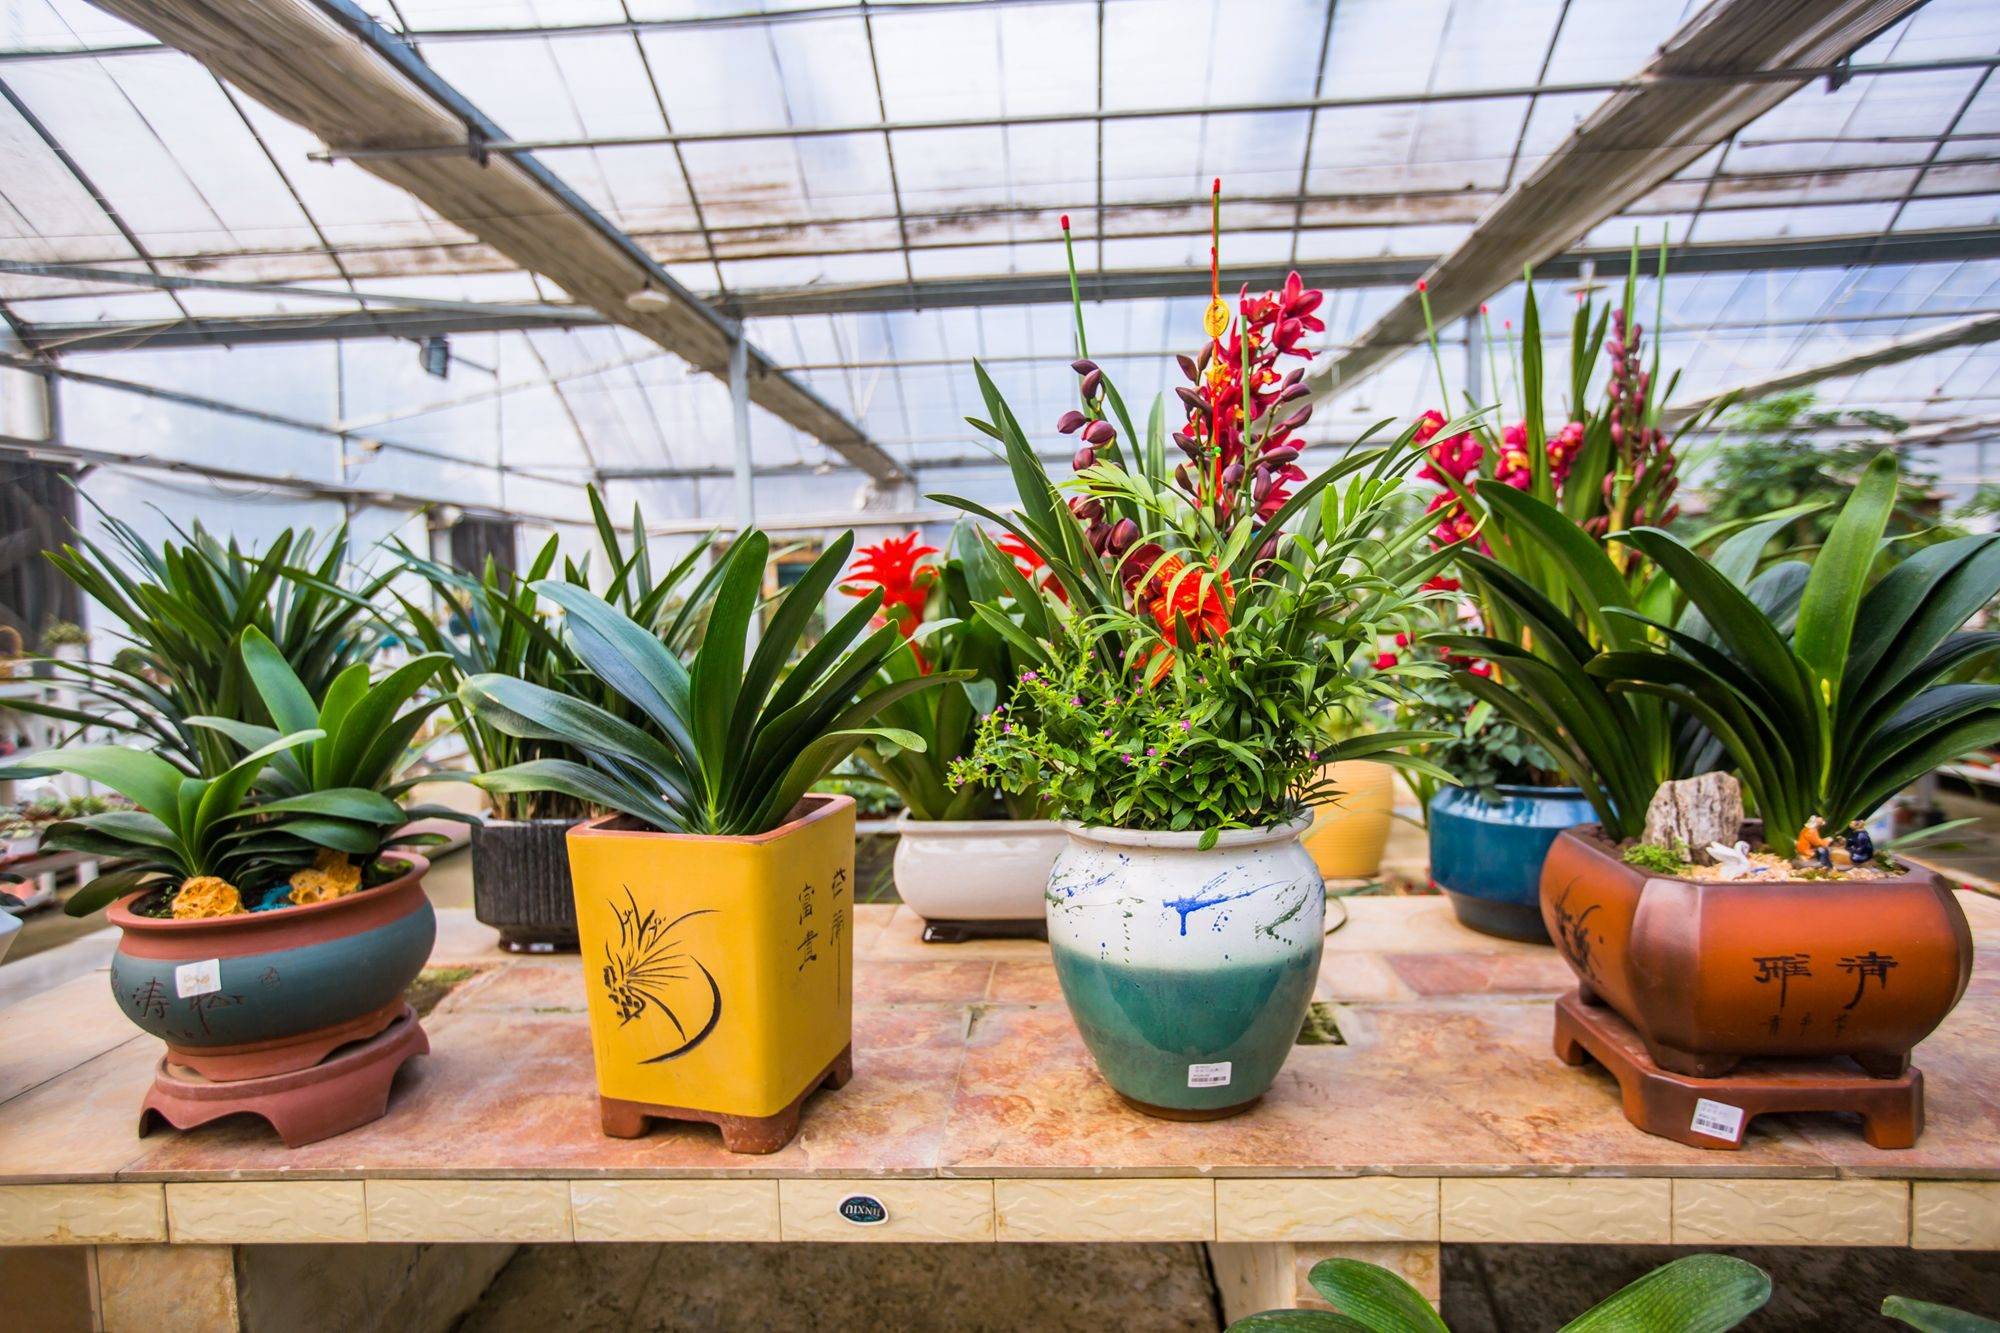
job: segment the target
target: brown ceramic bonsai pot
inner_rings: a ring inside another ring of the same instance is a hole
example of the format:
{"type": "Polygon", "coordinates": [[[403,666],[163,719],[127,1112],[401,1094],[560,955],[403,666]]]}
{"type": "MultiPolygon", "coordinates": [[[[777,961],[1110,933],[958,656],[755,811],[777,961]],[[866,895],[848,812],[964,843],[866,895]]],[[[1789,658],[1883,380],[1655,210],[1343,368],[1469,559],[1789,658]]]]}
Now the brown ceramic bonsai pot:
{"type": "MultiPolygon", "coordinates": [[[[1716,883],[1661,876],[1628,865],[1595,824],[1559,834],[1548,855],[1541,878],[1541,909],[1551,938],[1578,977],[1583,998],[1609,1005],[1636,1029],[1656,1065],[1673,1073],[1718,1078],[1748,1057],[1851,1057],[1870,1075],[1895,1078],[1908,1068],[1910,1049],[1932,1032],[1958,1002],[1969,981],[1973,955],[1969,926],[1953,894],[1936,875],[1918,870],[1871,880],[1753,880],[1716,883]]],[[[1762,839],[1761,824],[1748,823],[1742,835],[1754,845],[1762,839]]]]}
{"type": "Polygon", "coordinates": [[[397,848],[383,855],[408,867],[395,880],[322,903],[208,919],[176,920],[141,915],[130,910],[141,894],[131,894],[107,908],[108,920],[122,932],[109,974],[115,999],[135,1025],[167,1042],[169,1060],[217,1083],[253,1079],[308,1069],[345,1044],[373,1038],[405,1011],[404,990],[423,968],[435,939],[435,915],[421,885],[429,862],[416,853],[397,848]]]}

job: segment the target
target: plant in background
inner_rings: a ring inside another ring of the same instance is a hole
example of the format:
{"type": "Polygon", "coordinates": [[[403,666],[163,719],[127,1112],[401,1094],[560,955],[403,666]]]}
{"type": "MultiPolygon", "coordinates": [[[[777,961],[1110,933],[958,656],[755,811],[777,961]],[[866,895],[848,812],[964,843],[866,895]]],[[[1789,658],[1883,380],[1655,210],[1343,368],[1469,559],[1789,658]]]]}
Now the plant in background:
{"type": "MultiPolygon", "coordinates": [[[[1794,552],[1817,548],[1831,530],[1834,512],[1871,461],[1909,426],[1903,419],[1877,411],[1819,408],[1812,390],[1799,390],[1740,405],[1724,421],[1731,436],[1714,454],[1701,488],[1702,503],[1711,522],[1747,518],[1794,506],[1804,507],[1783,535],[1794,552]]],[[[1904,485],[1909,494],[1900,497],[1888,523],[1891,533],[1914,533],[1931,528],[1928,494],[1937,477],[1904,458],[1904,485]]]]}
{"type": "Polygon", "coordinates": [[[392,797],[408,785],[396,779],[413,737],[442,700],[415,702],[416,696],[445,663],[441,656],[419,657],[373,682],[366,663],[352,663],[316,699],[270,639],[253,625],[244,629],[237,648],[244,673],[277,727],[215,717],[190,716],[188,725],[218,732],[245,753],[213,771],[190,777],[154,753],[118,746],[74,747],[28,756],[10,771],[63,771],[112,788],[138,807],[77,816],[49,827],[47,845],[125,863],[80,888],[64,905],[68,915],[83,916],[134,890],[163,890],[140,909],[178,917],[218,916],[320,901],[362,888],[387,837],[413,815],[392,797]]]}
{"type": "Polygon", "coordinates": [[[1423,588],[1454,554],[1418,550],[1431,524],[1424,517],[1384,531],[1408,472],[1422,459],[1409,429],[1393,445],[1353,449],[1309,481],[1297,463],[1305,420],[1303,366],[1280,374],[1280,357],[1310,358],[1302,338],[1318,328],[1319,295],[1291,277],[1280,291],[1239,295],[1233,323],[1226,303],[1212,304],[1203,352],[1183,359],[1185,423],[1172,440],[1187,460],[1168,470],[1164,401],[1156,402],[1142,437],[1111,380],[1088,356],[1079,300],[1074,300],[1082,407],[1064,414],[1056,429],[1081,438],[1066,496],[1049,480],[1018,422],[982,367],[975,367],[990,419],[971,424],[1002,443],[1022,504],[1010,517],[954,495],[932,496],[1004,527],[1064,594],[1031,580],[1011,561],[993,561],[1007,598],[975,606],[978,617],[1006,637],[1024,667],[1008,709],[982,722],[973,758],[954,770],[960,781],[991,781],[1012,792],[1049,791],[1060,817],[1146,829],[1219,829],[1282,824],[1331,792],[1313,775],[1320,764],[1365,757],[1436,773],[1424,760],[1400,752],[1444,733],[1400,731],[1336,740],[1341,723],[1442,670],[1418,663],[1365,671],[1380,642],[1415,629],[1419,608],[1441,594],[1423,588]]]}
{"type": "MultiPolygon", "coordinates": [[[[950,558],[941,565],[926,566],[925,589],[934,591],[944,618],[923,622],[921,605],[910,621],[892,620],[909,641],[906,651],[890,655],[880,678],[891,685],[907,682],[937,669],[965,677],[940,689],[899,697],[878,715],[883,725],[921,737],[924,747],[913,751],[889,741],[868,741],[857,752],[857,758],[894,790],[913,820],[946,821],[1033,817],[1041,799],[1039,793],[1009,794],[981,781],[953,782],[953,764],[971,751],[978,723],[998,705],[1000,683],[1015,680],[1014,653],[1006,637],[975,613],[976,603],[998,604],[1005,591],[994,562],[1006,559],[972,524],[959,523],[948,540],[950,558]]],[[[866,595],[867,583],[851,579],[841,587],[851,595],[866,595]]],[[[855,569],[883,570],[880,559],[855,569]]],[[[883,586],[885,606],[897,590],[883,586]]]]}
{"type": "Polygon", "coordinates": [[[8,708],[85,727],[101,726],[127,734],[189,776],[224,772],[242,753],[223,733],[191,723],[197,715],[266,724],[271,721],[245,669],[237,644],[252,626],[274,643],[314,697],[321,697],[344,670],[371,657],[381,642],[373,600],[392,576],[386,573],[360,578],[348,587],[350,550],[345,527],[318,541],[310,530],[283,530],[260,555],[216,538],[199,525],[155,546],[128,523],[101,513],[115,550],[82,538],[48,557],[63,574],[122,623],[127,641],[108,663],[53,661],[47,669],[80,696],[80,706],[38,697],[40,691],[12,693],[0,699],[8,708]]]}
{"type": "Polygon", "coordinates": [[[2000,534],[1967,535],[1917,549],[1869,586],[1871,574],[1893,551],[1884,535],[1898,491],[1896,456],[1885,450],[1865,468],[1798,591],[1793,626],[1732,583],[1727,573],[1666,532],[1641,528],[1620,537],[1659,565],[1703,618],[1701,635],[1627,611],[1619,618],[1641,632],[1589,664],[1590,675],[1620,696],[1658,695],[1700,720],[1727,754],[1761,815],[1770,845],[1789,849],[1814,815],[1832,833],[1844,831],[1919,776],[1971,750],[2000,741],[2000,685],[1936,683],[1948,673],[2000,651],[2000,632],[1962,632],[1967,621],[2000,593],[2000,534]]]}
{"type": "MultiPolygon", "coordinates": [[[[554,570],[560,541],[551,536],[521,574],[490,561],[477,578],[399,547],[404,564],[424,578],[448,618],[443,626],[399,593],[408,633],[430,652],[445,655],[450,663],[442,676],[455,722],[477,772],[490,772],[537,759],[582,759],[568,738],[517,736],[494,726],[466,705],[456,692],[466,679],[494,673],[586,699],[632,723],[642,715],[586,669],[560,625],[545,612],[534,586],[554,570]]],[[[684,653],[716,587],[719,566],[695,576],[709,542],[698,541],[691,552],[656,578],[642,538],[626,556],[595,487],[588,492],[599,535],[610,560],[605,597],[639,624],[651,627],[671,653],[684,653]]],[[[546,791],[492,791],[494,817],[504,820],[580,819],[589,812],[588,802],[563,793],[546,791]]],[[[565,560],[563,581],[577,587],[588,587],[589,564],[565,560]]],[[[633,532],[643,534],[642,518],[635,509],[633,532]]]]}
{"type": "MultiPolygon", "coordinates": [[[[1732,1256],[1699,1253],[1678,1259],[1655,1269],[1563,1326],[1563,1333],[1610,1333],[1614,1330],[1656,1330],[1660,1333],[1717,1333],[1735,1327],[1767,1304],[1772,1290],[1770,1279],[1760,1268],[1732,1256]]],[[[1330,1310],[1275,1310],[1254,1314],[1229,1325],[1230,1333],[1255,1333],[1260,1330],[1324,1333],[1450,1333],[1434,1307],[1406,1281],[1386,1268],[1354,1259],[1332,1258],[1314,1264],[1308,1282],[1334,1309],[1330,1310]]]]}
{"type": "Polygon", "coordinates": [[[41,652],[47,655],[62,647],[87,647],[90,642],[90,635],[81,625],[51,616],[45,620],[38,637],[38,645],[41,652]]]}
{"type": "Polygon", "coordinates": [[[879,589],[861,600],[787,670],[814,613],[836,579],[852,545],[851,532],[833,543],[779,601],[754,652],[746,652],[746,638],[758,605],[770,543],[753,528],[733,543],[722,566],[702,643],[686,667],[653,633],[604,600],[571,583],[543,579],[532,588],[564,611],[566,631],[587,671],[637,710],[643,721],[632,723],[589,701],[495,673],[473,676],[459,688],[460,699],[485,723],[522,739],[569,740],[583,759],[535,758],[479,776],[477,783],[493,793],[554,792],[628,816],[655,831],[731,836],[764,833],[782,825],[803,794],[864,742],[879,739],[921,751],[924,741],[910,733],[869,724],[876,714],[898,699],[963,677],[941,672],[890,685],[874,684],[876,674],[903,641],[890,625],[866,631],[882,602],[879,589]]]}

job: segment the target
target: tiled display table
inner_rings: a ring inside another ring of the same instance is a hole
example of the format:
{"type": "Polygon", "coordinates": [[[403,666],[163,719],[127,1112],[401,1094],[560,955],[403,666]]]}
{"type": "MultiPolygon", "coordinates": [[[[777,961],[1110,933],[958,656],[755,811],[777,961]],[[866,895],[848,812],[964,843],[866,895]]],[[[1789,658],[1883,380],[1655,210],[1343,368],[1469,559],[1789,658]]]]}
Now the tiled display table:
{"type": "Polygon", "coordinates": [[[1154,1121],[1125,1108],[1098,1077],[1063,1007],[1045,945],[1028,941],[925,946],[907,909],[858,909],[854,1083],[810,1100],[798,1140],[771,1157],[729,1156],[709,1126],[663,1126],[639,1141],[599,1133],[578,960],[507,957],[467,912],[443,912],[435,963],[478,968],[426,1020],[434,1053],[407,1068],[384,1121],[292,1152],[256,1121],[136,1138],[134,1115],[160,1049],[115,1012],[100,972],[0,1010],[0,1243],[102,1246],[94,1270],[107,1303],[119,1283],[158,1285],[197,1265],[203,1282],[228,1282],[230,1246],[280,1242],[871,1241],[1210,1241],[1232,1311],[1292,1303],[1298,1271],[1332,1249],[1390,1262],[1434,1290],[1439,1242],[1899,1245],[1954,1249],[2000,1249],[2000,901],[1961,894],[1983,952],[1966,1001],[1915,1057],[1928,1082],[1928,1130],[1913,1150],[1878,1152],[1837,1119],[1760,1119],[1742,1152],[1705,1152],[1641,1134],[1625,1122],[1609,1075],[1564,1067],[1551,1053],[1552,998],[1571,983],[1554,952],[1466,933],[1440,898],[1350,899],[1350,920],[1329,938],[1318,994],[1335,1005],[1344,1044],[1298,1047],[1273,1091],[1248,1115],[1207,1125],[1154,1121]],[[840,1201],[858,1192],[881,1199],[889,1221],[860,1228],[839,1215],[840,1201]]]}

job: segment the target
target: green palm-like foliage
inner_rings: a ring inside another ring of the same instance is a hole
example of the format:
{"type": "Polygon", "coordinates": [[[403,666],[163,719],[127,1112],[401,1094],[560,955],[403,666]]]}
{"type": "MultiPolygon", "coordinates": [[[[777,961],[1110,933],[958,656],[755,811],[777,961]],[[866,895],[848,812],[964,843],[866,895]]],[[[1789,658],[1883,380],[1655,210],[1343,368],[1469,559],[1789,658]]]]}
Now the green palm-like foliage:
{"type": "Polygon", "coordinates": [[[270,721],[244,667],[237,643],[252,626],[275,644],[316,698],[345,670],[371,656],[380,642],[372,600],[389,581],[386,572],[346,587],[351,550],[345,527],[318,541],[310,530],[281,532],[260,555],[219,539],[198,524],[156,547],[128,523],[104,513],[110,547],[84,539],[48,556],[62,573],[122,622],[129,644],[108,663],[52,662],[48,669],[82,696],[83,708],[54,703],[26,694],[4,698],[6,707],[80,725],[105,726],[128,733],[188,775],[220,772],[240,753],[223,735],[190,722],[194,716],[218,716],[260,723],[270,721]]]}
{"type": "MultiPolygon", "coordinates": [[[[443,679],[452,693],[449,704],[476,771],[486,773],[540,759],[583,760],[568,738],[522,737],[504,731],[469,708],[456,692],[466,679],[493,673],[583,698],[632,724],[643,720],[639,711],[587,670],[533,588],[556,568],[559,540],[551,536],[521,574],[490,562],[477,578],[399,547],[402,563],[425,579],[452,622],[441,627],[420,607],[398,594],[409,636],[450,660],[443,679]]],[[[604,597],[637,623],[652,629],[672,652],[685,655],[716,587],[722,566],[698,570],[713,534],[699,539],[684,558],[656,573],[642,538],[628,556],[594,486],[588,495],[610,565],[604,597]]],[[[502,819],[581,818],[587,811],[587,802],[555,791],[492,792],[495,814],[502,819]]],[[[579,588],[588,587],[589,567],[564,559],[562,580],[579,588]]],[[[634,509],[634,532],[643,532],[641,515],[634,509]]]]}
{"type": "Polygon", "coordinates": [[[896,699],[964,677],[942,673],[887,685],[873,684],[876,674],[903,643],[894,626],[866,629],[881,602],[879,589],[857,603],[787,670],[822,599],[838,577],[852,545],[852,533],[842,534],[779,601],[754,652],[746,647],[769,552],[768,539],[754,528],[737,539],[723,562],[701,646],[686,667],[655,634],[601,598],[572,584],[544,579],[533,588],[565,612],[566,631],[586,669],[642,715],[636,724],[585,700],[495,673],[475,676],[459,688],[462,701],[490,725],[521,738],[571,741],[584,759],[535,759],[485,774],[475,781],[494,792],[550,791],[623,813],[659,831],[736,836],[766,832],[781,825],[807,789],[866,741],[879,740],[921,752],[926,742],[911,732],[867,724],[896,699]]]}
{"type": "MultiPolygon", "coordinates": [[[[1717,1333],[1733,1328],[1765,1305],[1773,1288],[1768,1276],[1756,1266],[1730,1256],[1699,1253],[1676,1260],[1653,1270],[1561,1327],[1562,1333],[1717,1333]]],[[[1427,1300],[1407,1282],[1386,1268],[1353,1259],[1333,1258],[1315,1263],[1307,1279],[1334,1310],[1276,1310],[1251,1315],[1230,1325],[1230,1333],[1448,1333],[1447,1326],[1427,1300]]]]}
{"type": "Polygon", "coordinates": [[[1871,572],[1891,554],[1883,535],[1897,492],[1897,460],[1886,450],[1868,466],[1808,574],[1797,581],[1796,626],[1788,636],[1781,617],[1735,586],[1722,570],[1665,532],[1643,528],[1622,536],[1665,571],[1702,617],[1702,637],[1633,614],[1630,618],[1659,637],[1607,653],[1589,666],[1590,673],[1616,692],[1658,694],[1700,720],[1727,752],[1765,821],[1771,843],[1788,847],[1813,814],[1834,830],[1866,816],[1909,782],[1962,753],[2000,740],[2000,685],[1938,684],[1948,673],[2000,648],[2000,632],[1962,632],[1969,619],[2000,593],[2000,534],[1969,535],[1928,546],[1900,561],[1870,587],[1871,572]]]}
{"type": "MultiPolygon", "coordinates": [[[[1590,802],[1604,827],[1614,839],[1638,836],[1646,808],[1661,782],[1717,768],[1724,755],[1707,730],[1668,699],[1645,693],[1616,690],[1584,669],[1602,651],[1644,651],[1650,642],[1647,623],[1634,615],[1649,609],[1671,619],[1676,600],[1674,586],[1648,561],[1625,573],[1609,551],[1557,507],[1494,480],[1478,483],[1492,555],[1463,552],[1458,566],[1499,631],[1443,636],[1448,649],[1494,663],[1495,679],[1458,672],[1459,684],[1537,740],[1590,802]]],[[[1713,568],[1732,585],[1747,583],[1746,596],[1789,629],[1805,567],[1788,561],[1756,573],[1761,552],[1772,536],[1799,515],[1795,509],[1708,532],[1697,541],[1717,541],[1713,568]]],[[[1676,629],[1704,642],[1712,637],[1698,610],[1684,608],[1676,629]]]]}
{"type": "Polygon", "coordinates": [[[248,752],[208,775],[188,776],[154,753],[118,746],[61,749],[25,757],[16,769],[71,773],[112,788],[139,808],[89,815],[52,826],[50,845],[122,861],[120,868],[84,886],[65,904],[68,914],[80,917],[137,888],[174,885],[196,875],[217,875],[251,896],[308,864],[321,847],[340,851],[365,862],[377,855],[385,838],[411,814],[391,796],[406,785],[395,778],[417,730],[442,700],[414,702],[416,695],[444,664],[442,656],[420,657],[372,683],[365,663],[353,663],[335,678],[317,703],[272,640],[252,626],[240,636],[239,659],[262,704],[280,724],[275,728],[224,718],[192,716],[188,725],[214,731],[248,752]]]}

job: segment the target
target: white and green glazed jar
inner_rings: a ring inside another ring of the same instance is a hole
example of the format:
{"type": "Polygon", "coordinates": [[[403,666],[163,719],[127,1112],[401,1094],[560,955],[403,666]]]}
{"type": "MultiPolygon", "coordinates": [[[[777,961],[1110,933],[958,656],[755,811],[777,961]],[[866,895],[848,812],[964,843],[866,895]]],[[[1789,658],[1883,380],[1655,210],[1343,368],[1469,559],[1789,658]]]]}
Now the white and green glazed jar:
{"type": "Polygon", "coordinates": [[[1065,825],[1069,840],[1052,870],[1045,899],[1050,943],[1066,1003],[1102,1073],[1116,1091],[1142,1111],[1177,1119],[1216,1119],[1246,1109],[1270,1087],[1295,1043],[1313,994],[1323,946],[1324,882],[1300,840],[1309,816],[1279,827],[1222,832],[1213,847],[1202,851],[1198,832],[1170,833],[1065,825]]]}

